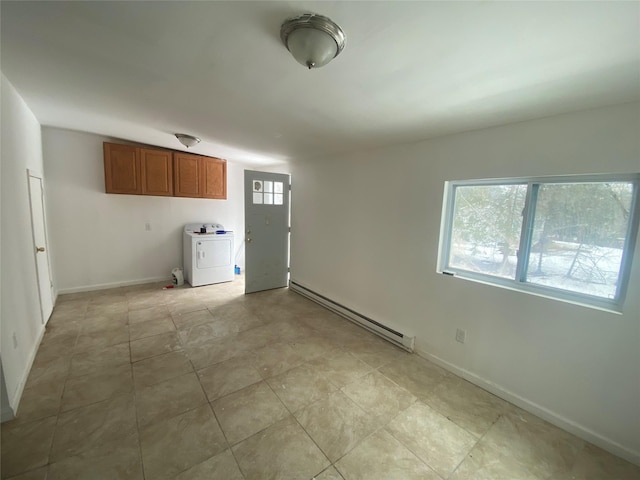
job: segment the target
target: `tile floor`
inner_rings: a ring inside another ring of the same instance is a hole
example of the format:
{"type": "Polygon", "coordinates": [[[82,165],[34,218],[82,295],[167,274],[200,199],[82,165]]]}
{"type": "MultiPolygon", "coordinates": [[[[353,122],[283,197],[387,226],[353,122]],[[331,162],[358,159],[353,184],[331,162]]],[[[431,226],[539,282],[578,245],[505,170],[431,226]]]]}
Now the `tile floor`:
{"type": "Polygon", "coordinates": [[[404,352],[285,288],[244,296],[242,277],[233,282],[206,287],[163,290],[156,284],[60,296],[26,385],[17,419],[2,425],[2,477],[26,480],[63,479],[224,479],[306,479],[547,480],[640,480],[640,469],[527,413],[416,356],[404,352]]]}

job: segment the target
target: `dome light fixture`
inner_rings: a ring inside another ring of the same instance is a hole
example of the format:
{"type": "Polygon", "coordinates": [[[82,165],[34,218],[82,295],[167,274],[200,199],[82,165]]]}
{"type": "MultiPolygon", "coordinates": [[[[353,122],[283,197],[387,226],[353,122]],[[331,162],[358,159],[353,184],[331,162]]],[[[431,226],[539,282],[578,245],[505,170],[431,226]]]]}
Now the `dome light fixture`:
{"type": "Polygon", "coordinates": [[[345,46],[346,37],[342,29],[329,18],[321,15],[308,13],[285,20],[281,27],[280,35],[283,42],[297,62],[310,69],[324,66],[341,53],[345,46]]]}
{"type": "Polygon", "coordinates": [[[191,135],[179,133],[176,133],[175,136],[180,142],[182,144],[187,148],[192,147],[200,143],[201,139],[197,137],[191,135]]]}

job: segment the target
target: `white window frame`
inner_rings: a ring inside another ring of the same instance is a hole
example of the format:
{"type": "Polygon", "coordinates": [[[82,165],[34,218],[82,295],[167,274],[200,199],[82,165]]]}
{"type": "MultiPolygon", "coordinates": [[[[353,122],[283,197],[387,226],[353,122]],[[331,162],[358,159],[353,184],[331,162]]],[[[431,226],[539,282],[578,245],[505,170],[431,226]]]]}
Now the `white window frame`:
{"type": "Polygon", "coordinates": [[[445,181],[437,263],[437,272],[446,275],[579,305],[615,313],[621,313],[627,291],[638,230],[640,211],[639,202],[640,174],[609,174],[508,178],[450,181],[445,181]],[[542,184],[565,183],[608,183],[611,182],[631,182],[633,186],[630,215],[619,272],[619,280],[614,299],[609,299],[552,287],[526,282],[531,235],[535,213],[535,204],[538,187],[542,184]],[[497,186],[514,184],[527,185],[527,190],[520,239],[518,262],[515,279],[504,278],[457,268],[449,265],[456,187],[467,186],[497,186]]]}

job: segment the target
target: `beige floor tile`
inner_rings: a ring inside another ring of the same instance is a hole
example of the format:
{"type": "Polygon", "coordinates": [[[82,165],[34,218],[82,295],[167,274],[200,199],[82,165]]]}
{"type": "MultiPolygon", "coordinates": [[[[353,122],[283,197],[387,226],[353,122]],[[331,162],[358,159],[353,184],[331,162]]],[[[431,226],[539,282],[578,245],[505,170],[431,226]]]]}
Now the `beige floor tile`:
{"type": "Polygon", "coordinates": [[[391,434],[443,478],[447,478],[475,445],[477,438],[428,406],[418,401],[402,412],[390,422],[386,429],[391,434]]]}
{"type": "Polygon", "coordinates": [[[176,476],[174,480],[211,480],[215,479],[228,480],[244,480],[244,477],[240,471],[235,459],[229,448],[223,452],[188,469],[176,476]]]}
{"type": "Polygon", "coordinates": [[[333,463],[353,448],[364,438],[376,429],[376,425],[372,418],[340,391],[336,391],[306,407],[298,411],[294,415],[305,430],[333,463]]]}
{"type": "Polygon", "coordinates": [[[85,315],[86,318],[104,317],[119,316],[128,313],[128,308],[126,300],[110,304],[96,305],[88,305],[85,315]]]}
{"type": "MultiPolygon", "coordinates": [[[[242,322],[248,319],[251,326],[256,326],[263,323],[262,321],[255,316],[251,310],[246,307],[243,302],[232,302],[226,304],[210,306],[208,309],[216,321],[229,322],[231,323],[236,322],[242,322]]],[[[241,330],[247,329],[246,327],[241,330]]]]}
{"type": "Polygon", "coordinates": [[[132,364],[134,380],[136,388],[150,386],[168,379],[182,375],[193,371],[193,367],[185,352],[181,351],[176,351],[152,357],[132,364]]]}
{"type": "Polygon", "coordinates": [[[54,462],[92,450],[111,442],[116,442],[130,435],[136,431],[136,416],[133,395],[128,394],[115,397],[67,412],[59,415],[51,452],[51,460],[54,462]]]}
{"type": "Polygon", "coordinates": [[[40,361],[37,357],[32,366],[27,379],[26,388],[33,387],[45,383],[56,381],[64,382],[64,380],[69,375],[69,371],[71,367],[71,356],[66,356],[48,362],[40,361]]]}
{"type": "Polygon", "coordinates": [[[128,312],[122,312],[117,314],[86,317],[81,321],[81,333],[90,333],[118,327],[123,327],[128,325],[128,312]]]}
{"type": "Polygon", "coordinates": [[[106,367],[98,372],[87,375],[75,377],[70,377],[66,382],[60,411],[63,412],[102,401],[118,395],[127,394],[133,392],[133,384],[131,368],[131,364],[124,364],[111,367],[106,367]]]}
{"type": "Polygon", "coordinates": [[[454,473],[451,479],[490,479],[505,478],[546,479],[556,474],[569,472],[585,442],[559,429],[528,413],[514,407],[512,411],[499,418],[474,448],[454,473]]]}
{"type": "Polygon", "coordinates": [[[143,338],[174,331],[176,330],[175,326],[170,316],[167,315],[166,317],[144,322],[140,322],[129,326],[129,330],[130,340],[133,341],[143,338]]]}
{"type": "Polygon", "coordinates": [[[177,474],[202,462],[228,448],[228,445],[208,404],[174,417],[153,423],[140,429],[140,439],[145,478],[149,480],[173,478],[177,474]]]}
{"type": "Polygon", "coordinates": [[[178,302],[168,303],[166,305],[170,313],[175,320],[176,315],[177,316],[198,311],[206,310],[206,304],[198,299],[195,298],[191,301],[183,300],[182,302],[178,302]]]}
{"type": "MultiPolygon", "coordinates": [[[[127,303],[129,312],[145,310],[145,309],[154,308],[165,303],[166,299],[162,292],[154,291],[152,292],[140,292],[127,296],[127,303]]],[[[164,309],[167,315],[169,310],[164,309]]]]}
{"type": "Polygon", "coordinates": [[[258,349],[254,352],[254,365],[264,379],[277,375],[303,363],[305,359],[296,353],[291,346],[286,343],[273,343],[258,349]]]}
{"type": "Polygon", "coordinates": [[[353,343],[347,346],[348,351],[362,361],[374,368],[378,368],[384,365],[411,355],[390,343],[377,337],[370,337],[365,340],[353,343]]]}
{"type": "Polygon", "coordinates": [[[331,341],[318,334],[315,333],[306,337],[297,338],[295,341],[290,343],[290,345],[294,352],[307,361],[320,357],[324,355],[335,348],[331,341]]]}
{"type": "Polygon", "coordinates": [[[131,352],[131,361],[136,362],[143,359],[170,352],[179,350],[182,348],[176,332],[165,333],[130,342],[131,352]]]}
{"type": "Polygon", "coordinates": [[[29,382],[23,392],[18,409],[17,416],[14,421],[16,423],[28,422],[58,414],[65,382],[59,378],[54,378],[47,381],[36,382],[32,386],[29,382]]]}
{"type": "Polygon", "coordinates": [[[211,322],[215,319],[210,312],[210,311],[203,307],[202,309],[191,312],[187,312],[185,313],[172,315],[172,318],[175,324],[178,329],[183,329],[210,322],[211,322]]]}
{"type": "Polygon", "coordinates": [[[50,464],[48,480],[90,479],[95,480],[143,480],[142,465],[137,431],[127,436],[111,442],[102,443],[94,448],[78,455],[66,458],[56,463],[50,464]]]}
{"type": "Polygon", "coordinates": [[[48,325],[38,351],[38,356],[48,348],[56,356],[64,355],[74,348],[81,329],[81,325],[79,322],[75,322],[69,325],[66,325],[64,329],[50,328],[48,325]]]}
{"type": "Polygon", "coordinates": [[[263,325],[238,333],[234,338],[234,343],[238,345],[245,350],[256,350],[270,343],[280,342],[281,340],[276,332],[272,329],[270,325],[263,325]]]}
{"type": "Polygon", "coordinates": [[[186,347],[192,347],[199,346],[219,340],[222,338],[237,332],[233,326],[219,321],[213,321],[179,329],[178,333],[182,344],[186,347]]]}
{"type": "Polygon", "coordinates": [[[73,352],[81,352],[129,342],[129,328],[126,324],[122,326],[111,327],[99,330],[95,330],[85,333],[80,333],[73,352]]]}
{"type": "Polygon", "coordinates": [[[280,342],[294,343],[303,338],[307,338],[317,333],[313,329],[299,322],[295,315],[290,318],[281,319],[267,324],[273,333],[280,342]]]}
{"type": "Polygon", "coordinates": [[[11,477],[7,480],[48,480],[48,470],[50,469],[46,466],[15,476],[11,477]]]}
{"type": "Polygon", "coordinates": [[[312,478],[330,465],[329,461],[294,419],[289,416],[233,447],[233,451],[244,475],[247,480],[261,480],[267,478],[276,480],[292,479],[307,479],[312,478]]]}
{"type": "Polygon", "coordinates": [[[371,371],[371,367],[348,353],[340,349],[335,349],[328,352],[324,355],[313,360],[309,363],[315,366],[333,383],[337,386],[341,387],[356,380],[371,371]]]}
{"type": "Polygon", "coordinates": [[[573,480],[636,480],[640,479],[640,466],[636,466],[601,449],[587,442],[578,455],[575,463],[566,478],[573,480]]]}
{"type": "Polygon", "coordinates": [[[1,429],[1,474],[3,479],[44,466],[48,463],[50,451],[56,423],[56,417],[49,417],[35,421],[17,424],[13,422],[3,423],[1,429]]]}
{"type": "Polygon", "coordinates": [[[350,384],[342,388],[342,391],[355,403],[368,413],[376,417],[381,422],[385,424],[399,412],[409,407],[416,399],[416,397],[404,389],[396,385],[377,371],[370,373],[350,384]]]}
{"type": "Polygon", "coordinates": [[[333,391],[337,389],[319,370],[318,368],[308,364],[303,364],[274,377],[272,377],[266,380],[273,390],[289,410],[289,411],[294,412],[333,391]]]}
{"type": "Polygon", "coordinates": [[[157,303],[152,306],[134,310],[130,310],[128,314],[129,324],[131,326],[136,324],[155,320],[159,320],[167,318],[171,318],[168,309],[163,305],[158,305],[157,303]]]}
{"type": "Polygon", "coordinates": [[[116,345],[103,348],[75,354],[71,359],[71,366],[69,374],[72,376],[79,376],[98,373],[106,368],[130,363],[130,352],[128,343],[123,343],[116,345]]]}
{"type": "Polygon", "coordinates": [[[203,345],[194,347],[187,347],[185,350],[194,366],[198,370],[228,360],[235,357],[246,355],[251,351],[250,347],[237,341],[237,339],[240,334],[236,334],[227,338],[203,345]]]}
{"type": "Polygon", "coordinates": [[[265,382],[259,382],[215,401],[211,405],[230,444],[234,444],[262,430],[285,417],[289,413],[282,403],[265,382]]]}
{"type": "Polygon", "coordinates": [[[203,369],[197,372],[201,383],[209,400],[212,401],[263,380],[261,376],[253,365],[251,356],[243,356],[231,359],[203,369]]]}
{"type": "Polygon", "coordinates": [[[450,480],[511,480],[515,479],[522,480],[544,480],[532,472],[526,464],[522,464],[516,459],[509,458],[508,451],[504,451],[505,455],[501,456],[487,444],[480,442],[472,449],[470,453],[454,472],[450,477],[450,480]]]}
{"type": "Polygon", "coordinates": [[[323,472],[316,476],[314,480],[343,480],[343,478],[333,466],[330,466],[330,467],[323,471],[323,472]]]}
{"type": "Polygon", "coordinates": [[[336,467],[346,480],[386,480],[390,479],[417,480],[441,480],[438,475],[388,433],[380,430],[368,438],[336,463],[336,467]]]}
{"type": "Polygon", "coordinates": [[[409,391],[417,397],[423,400],[440,383],[447,377],[451,375],[443,369],[417,355],[413,354],[390,363],[380,368],[379,371],[395,383],[401,386],[409,391]]]}
{"type": "Polygon", "coordinates": [[[467,430],[479,438],[492,426],[506,408],[507,402],[458,377],[452,375],[447,377],[423,397],[423,401],[454,422],[467,430]]]}
{"type": "Polygon", "coordinates": [[[141,427],[164,418],[172,417],[207,403],[207,399],[199,382],[196,373],[192,373],[172,378],[149,387],[141,388],[136,390],[136,404],[138,424],[141,427]]]}

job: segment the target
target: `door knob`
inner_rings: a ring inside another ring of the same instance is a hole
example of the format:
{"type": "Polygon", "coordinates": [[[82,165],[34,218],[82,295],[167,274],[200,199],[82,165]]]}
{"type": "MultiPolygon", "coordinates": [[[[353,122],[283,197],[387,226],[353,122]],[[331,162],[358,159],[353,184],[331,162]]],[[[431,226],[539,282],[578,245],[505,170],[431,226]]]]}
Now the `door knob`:
{"type": "Polygon", "coordinates": [[[246,241],[248,243],[252,243],[252,239],[251,238],[247,238],[246,241]]]}
{"type": "Polygon", "coordinates": [[[45,247],[36,247],[36,252],[43,252],[45,251],[45,247]]]}

